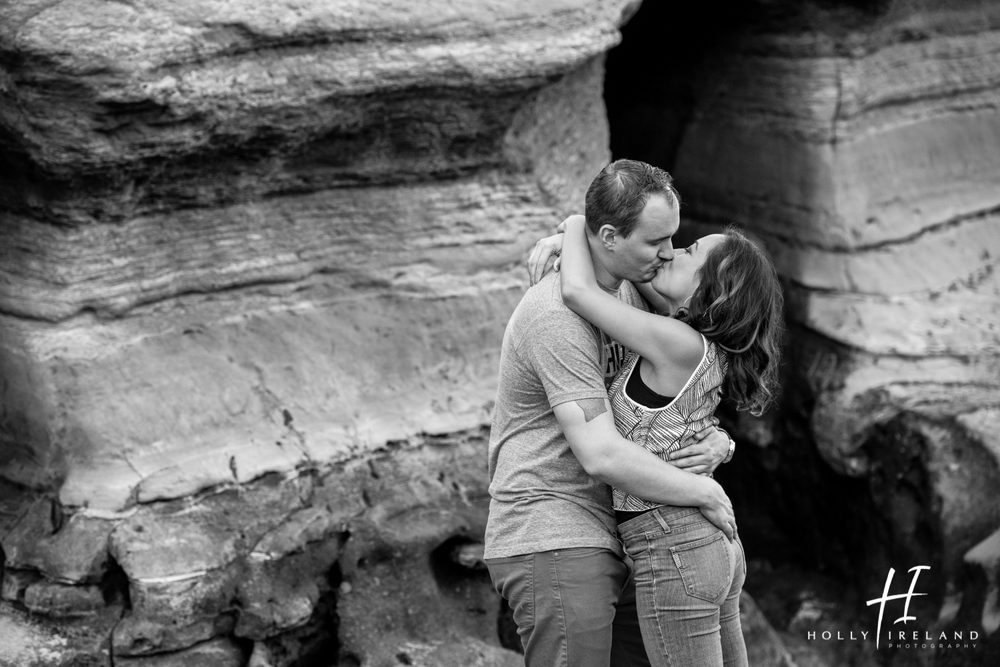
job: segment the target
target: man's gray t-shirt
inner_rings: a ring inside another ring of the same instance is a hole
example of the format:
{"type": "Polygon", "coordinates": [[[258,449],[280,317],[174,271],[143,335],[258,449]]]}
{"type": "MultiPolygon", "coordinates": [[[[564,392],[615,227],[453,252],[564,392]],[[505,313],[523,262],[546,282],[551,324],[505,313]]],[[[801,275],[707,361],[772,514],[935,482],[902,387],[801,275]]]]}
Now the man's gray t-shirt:
{"type": "MultiPolygon", "coordinates": [[[[607,548],[621,555],[609,487],[587,475],[571,450],[552,411],[556,405],[578,400],[607,398],[606,388],[622,363],[626,350],[566,307],[562,300],[558,274],[551,274],[527,291],[508,322],[502,346],[498,390],[489,444],[490,509],[485,536],[485,558],[499,558],[564,548],[587,547],[607,548]]],[[[631,283],[622,282],[619,299],[646,310],[645,302],[631,283]]]]}

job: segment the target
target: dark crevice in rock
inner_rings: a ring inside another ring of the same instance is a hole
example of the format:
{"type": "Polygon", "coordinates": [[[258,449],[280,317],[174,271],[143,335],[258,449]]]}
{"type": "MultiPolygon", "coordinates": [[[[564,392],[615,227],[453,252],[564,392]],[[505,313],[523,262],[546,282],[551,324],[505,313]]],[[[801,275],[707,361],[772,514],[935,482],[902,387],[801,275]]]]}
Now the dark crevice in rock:
{"type": "Polygon", "coordinates": [[[774,442],[755,444],[752,435],[741,433],[737,414],[731,405],[724,403],[718,414],[744,444],[730,463],[720,467],[715,475],[732,498],[746,551],[751,557],[815,568],[850,577],[857,572],[857,556],[864,548],[856,522],[859,518],[875,516],[870,500],[864,503],[868,493],[866,480],[848,477],[837,472],[824,460],[813,437],[810,417],[815,407],[816,397],[792,369],[807,368],[794,349],[787,352],[786,373],[782,387],[797,386],[797,391],[783,392],[781,408],[782,422],[775,424],[774,442]],[[856,511],[861,517],[850,516],[856,511]]]}
{"type": "Polygon", "coordinates": [[[497,635],[500,645],[504,648],[523,654],[524,650],[519,636],[517,632],[517,625],[513,618],[513,611],[506,600],[499,596],[499,610],[497,616],[497,635]]]}
{"type": "MultiPolygon", "coordinates": [[[[769,623],[792,645],[809,630],[856,626],[865,617],[864,593],[881,591],[881,583],[868,588],[864,585],[880,572],[885,577],[886,552],[879,541],[886,524],[876,511],[867,480],[840,475],[823,460],[812,437],[807,418],[797,418],[780,425],[777,441],[763,446],[750,442],[729,410],[722,423],[739,442],[734,460],[716,470],[715,477],[732,499],[747,560],[746,593],[755,600],[769,623]]],[[[835,652],[817,664],[866,664],[868,645],[843,643],[823,649],[835,652]]],[[[798,647],[804,651],[817,650],[805,641],[798,647]]]]}
{"type": "MultiPolygon", "coordinates": [[[[106,134],[113,135],[125,128],[131,129],[135,126],[148,127],[168,126],[176,124],[168,106],[149,99],[139,100],[110,100],[97,102],[98,112],[96,131],[106,134]]],[[[183,120],[190,121],[192,117],[187,117],[183,120]]]]}
{"type": "Polygon", "coordinates": [[[328,573],[327,580],[328,591],[322,595],[317,603],[312,617],[306,627],[288,634],[296,637],[299,644],[299,650],[296,657],[289,663],[291,667],[330,667],[338,664],[337,657],[340,651],[340,642],[338,632],[340,623],[337,611],[337,597],[343,578],[339,564],[335,564],[328,573]]]}
{"type": "MultiPolygon", "coordinates": [[[[741,539],[749,558],[834,573],[850,580],[857,574],[858,555],[866,552],[861,524],[873,520],[874,513],[864,509],[867,484],[865,480],[846,477],[835,472],[822,458],[811,437],[807,420],[785,423],[779,444],[759,447],[747,441],[734,420],[724,419],[724,424],[742,444],[732,462],[718,469],[714,475],[733,500],[741,539]],[[851,498],[850,505],[837,499],[851,498]]],[[[747,579],[747,589],[757,596],[752,578],[747,579]]]]}
{"type": "Polygon", "coordinates": [[[901,414],[890,420],[873,427],[862,449],[873,463],[868,480],[868,497],[874,517],[861,535],[863,550],[858,553],[858,561],[865,563],[863,585],[865,590],[879,590],[890,567],[899,566],[929,565],[932,573],[921,581],[921,590],[928,595],[913,601],[914,613],[922,617],[936,615],[945,593],[945,584],[955,576],[945,567],[940,501],[935,492],[928,467],[935,457],[930,450],[924,434],[911,427],[906,414],[901,414]]]}
{"type": "Polygon", "coordinates": [[[51,532],[53,535],[59,532],[65,523],[66,518],[63,506],[58,499],[54,497],[50,499],[50,517],[52,529],[51,532]]]}
{"type": "Polygon", "coordinates": [[[121,605],[124,613],[132,609],[131,597],[128,578],[123,568],[113,557],[109,556],[104,573],[100,581],[99,586],[105,603],[110,606],[115,605],[121,605]]]}
{"type": "Polygon", "coordinates": [[[482,542],[466,533],[450,537],[433,550],[429,556],[432,573],[441,591],[447,595],[466,596],[465,588],[478,585],[488,579],[482,557],[482,542]]]}
{"type": "Polygon", "coordinates": [[[622,29],[622,43],[608,53],[604,95],[607,111],[613,157],[643,160],[671,171],[687,124],[694,110],[700,69],[704,61],[717,51],[742,27],[754,8],[738,0],[710,0],[686,6],[682,12],[672,3],[644,2],[635,15],[622,29]]]}
{"type": "Polygon", "coordinates": [[[988,498],[1000,485],[1000,467],[994,453],[982,442],[957,425],[954,416],[931,417],[903,411],[892,419],[873,427],[863,446],[874,463],[871,478],[873,495],[882,515],[889,518],[896,551],[908,558],[941,565],[949,579],[960,577],[963,567],[961,560],[966,553],[996,530],[1000,516],[1000,507],[988,503],[984,507],[977,499],[988,498]]]}
{"type": "MultiPolygon", "coordinates": [[[[983,628],[978,641],[982,643],[981,665],[1000,665],[1000,632],[995,630],[991,633],[986,633],[983,624],[986,611],[990,609],[996,610],[996,601],[990,600],[991,592],[996,590],[996,582],[990,580],[995,577],[982,568],[982,563],[963,563],[959,587],[963,592],[960,608],[949,625],[948,629],[968,632],[969,628],[983,628]]],[[[946,651],[939,651],[934,667],[959,667],[965,664],[946,651]]]]}
{"type": "Polygon", "coordinates": [[[230,634],[228,637],[242,654],[245,661],[249,661],[254,649],[254,640],[243,638],[230,634]]]}

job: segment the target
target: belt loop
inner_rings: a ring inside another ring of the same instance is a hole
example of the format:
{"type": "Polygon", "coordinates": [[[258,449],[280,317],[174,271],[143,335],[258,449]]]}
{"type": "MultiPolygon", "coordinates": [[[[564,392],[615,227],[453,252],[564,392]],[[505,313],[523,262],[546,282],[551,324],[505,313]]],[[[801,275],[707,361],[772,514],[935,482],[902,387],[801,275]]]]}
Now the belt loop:
{"type": "Polygon", "coordinates": [[[662,508],[657,508],[650,511],[665,533],[670,533],[671,529],[669,525],[663,517],[661,513],[662,508]]]}

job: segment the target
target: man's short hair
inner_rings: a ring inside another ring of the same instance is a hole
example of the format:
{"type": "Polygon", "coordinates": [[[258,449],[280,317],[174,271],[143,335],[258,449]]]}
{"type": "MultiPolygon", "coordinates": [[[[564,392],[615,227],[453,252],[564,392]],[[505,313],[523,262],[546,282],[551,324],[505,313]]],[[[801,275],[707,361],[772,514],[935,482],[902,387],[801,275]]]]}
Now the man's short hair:
{"type": "Polygon", "coordinates": [[[664,170],[641,161],[621,159],[607,165],[594,179],[587,190],[585,202],[585,215],[589,231],[596,234],[603,225],[611,225],[624,237],[628,237],[635,228],[640,214],[652,194],[662,194],[675,206],[680,206],[680,197],[673,185],[672,177],[664,170]]]}

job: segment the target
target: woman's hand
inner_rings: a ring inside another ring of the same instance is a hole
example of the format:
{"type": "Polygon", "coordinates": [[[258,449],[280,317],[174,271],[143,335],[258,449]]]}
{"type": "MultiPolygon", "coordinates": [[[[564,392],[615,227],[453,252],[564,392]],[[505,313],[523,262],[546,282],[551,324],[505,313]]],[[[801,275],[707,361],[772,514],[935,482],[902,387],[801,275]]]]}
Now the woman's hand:
{"type": "Polygon", "coordinates": [[[550,270],[558,271],[559,261],[564,235],[560,232],[554,235],[540,239],[533,248],[527,260],[527,266],[530,284],[533,285],[540,281],[550,270]]]}
{"type": "Polygon", "coordinates": [[[550,270],[559,271],[559,258],[561,251],[567,222],[575,218],[585,219],[583,215],[571,215],[557,226],[557,234],[543,238],[536,243],[528,257],[527,264],[530,284],[533,285],[540,281],[550,270]]]}

